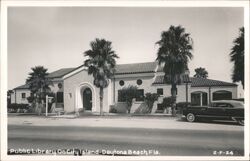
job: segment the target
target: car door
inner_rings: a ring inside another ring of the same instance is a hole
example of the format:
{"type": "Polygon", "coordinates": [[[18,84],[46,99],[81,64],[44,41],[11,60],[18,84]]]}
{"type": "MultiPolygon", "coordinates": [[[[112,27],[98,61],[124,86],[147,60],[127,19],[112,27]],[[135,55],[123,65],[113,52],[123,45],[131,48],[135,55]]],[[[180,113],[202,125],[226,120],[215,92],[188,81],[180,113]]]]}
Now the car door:
{"type": "Polygon", "coordinates": [[[222,119],[226,117],[226,112],[225,114],[226,109],[225,108],[225,104],[221,103],[212,103],[212,105],[207,108],[207,116],[211,118],[215,118],[222,119]]]}
{"type": "Polygon", "coordinates": [[[232,116],[233,116],[236,111],[236,109],[229,103],[223,103],[223,106],[221,106],[222,108],[223,113],[222,116],[225,116],[225,119],[230,119],[231,117],[232,116]]]}

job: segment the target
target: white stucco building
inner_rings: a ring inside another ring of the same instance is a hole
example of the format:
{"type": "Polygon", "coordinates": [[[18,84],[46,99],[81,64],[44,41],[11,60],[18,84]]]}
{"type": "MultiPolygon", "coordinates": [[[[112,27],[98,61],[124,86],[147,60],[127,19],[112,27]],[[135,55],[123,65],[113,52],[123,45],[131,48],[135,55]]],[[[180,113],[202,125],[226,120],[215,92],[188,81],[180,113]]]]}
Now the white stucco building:
{"type": "MultiPolygon", "coordinates": [[[[134,112],[143,102],[143,96],[148,92],[160,94],[159,100],[155,102],[153,109],[156,110],[156,109],[160,110],[163,97],[171,96],[171,84],[164,83],[164,74],[161,67],[158,66],[156,62],[146,62],[148,63],[122,64],[116,66],[116,72],[114,78],[110,82],[108,87],[104,89],[104,97],[103,102],[104,112],[109,112],[111,105],[116,105],[118,109],[118,112],[124,112],[125,110],[123,99],[119,92],[124,87],[131,85],[138,86],[138,95],[132,106],[131,112],[134,112]]],[[[53,81],[53,85],[50,90],[56,94],[56,107],[62,109],[66,112],[73,112],[81,110],[85,111],[96,112],[100,111],[99,104],[100,106],[99,89],[93,85],[93,79],[92,75],[88,75],[86,68],[83,65],[76,68],[66,68],[60,69],[49,74],[49,76],[53,81]]],[[[215,80],[189,77],[189,72],[182,74],[180,83],[177,87],[177,102],[190,102],[194,105],[201,106],[207,106],[210,101],[222,99],[237,99],[237,85],[232,83],[215,80]]],[[[27,103],[26,99],[30,94],[27,84],[14,89],[11,98],[11,103],[27,103]]]]}

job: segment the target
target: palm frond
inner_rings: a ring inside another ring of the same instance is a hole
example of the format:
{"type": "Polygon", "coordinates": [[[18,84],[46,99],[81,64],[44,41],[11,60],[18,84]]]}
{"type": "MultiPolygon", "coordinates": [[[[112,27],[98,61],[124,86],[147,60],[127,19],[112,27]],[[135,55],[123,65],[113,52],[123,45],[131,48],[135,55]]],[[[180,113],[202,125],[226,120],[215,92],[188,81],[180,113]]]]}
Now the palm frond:
{"type": "Polygon", "coordinates": [[[116,63],[116,59],[119,58],[118,56],[112,48],[112,44],[111,42],[104,39],[99,39],[97,38],[89,44],[91,49],[84,52],[84,56],[88,57],[87,58],[84,62],[84,66],[88,67],[88,74],[93,75],[94,79],[94,84],[99,87],[101,85],[108,85],[107,81],[111,78],[114,74],[116,63]],[[98,83],[98,79],[99,81],[100,82],[105,82],[107,83],[98,83]]]}
{"type": "Polygon", "coordinates": [[[231,62],[235,63],[234,64],[232,78],[233,82],[239,82],[239,80],[242,84],[244,89],[244,27],[241,27],[239,31],[239,37],[236,38],[233,42],[234,46],[231,48],[230,57],[231,62]]]}
{"type": "Polygon", "coordinates": [[[186,33],[184,28],[181,26],[170,26],[168,30],[169,31],[163,31],[161,34],[161,39],[155,43],[159,46],[159,47],[156,60],[157,60],[159,65],[164,65],[163,69],[164,71],[166,76],[168,76],[172,77],[172,82],[178,82],[179,75],[183,73],[188,67],[188,63],[193,57],[193,56],[191,52],[193,49],[193,43],[192,38],[191,38],[189,33],[186,33]]]}

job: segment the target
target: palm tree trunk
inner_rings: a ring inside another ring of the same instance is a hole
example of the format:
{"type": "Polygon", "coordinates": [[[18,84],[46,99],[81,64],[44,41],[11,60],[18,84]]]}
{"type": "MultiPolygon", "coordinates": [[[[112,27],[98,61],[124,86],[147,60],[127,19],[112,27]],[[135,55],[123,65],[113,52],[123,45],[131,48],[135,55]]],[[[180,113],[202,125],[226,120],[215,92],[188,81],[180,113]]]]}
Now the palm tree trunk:
{"type": "Polygon", "coordinates": [[[176,109],[175,111],[176,107],[176,100],[177,90],[176,83],[172,83],[171,92],[172,97],[173,101],[172,108],[172,115],[175,116],[176,116],[176,109]]]}
{"type": "Polygon", "coordinates": [[[103,89],[104,88],[100,87],[100,115],[103,116],[103,89]]]}
{"type": "Polygon", "coordinates": [[[40,115],[39,112],[39,97],[37,92],[34,100],[35,102],[34,101],[35,105],[35,112],[38,114],[36,115],[40,115]]]}

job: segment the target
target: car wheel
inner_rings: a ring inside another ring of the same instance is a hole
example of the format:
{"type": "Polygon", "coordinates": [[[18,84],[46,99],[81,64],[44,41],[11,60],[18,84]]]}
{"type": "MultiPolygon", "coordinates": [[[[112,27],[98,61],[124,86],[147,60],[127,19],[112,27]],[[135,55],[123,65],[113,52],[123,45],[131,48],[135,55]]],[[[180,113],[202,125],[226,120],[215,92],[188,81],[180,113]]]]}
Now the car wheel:
{"type": "Polygon", "coordinates": [[[244,119],[240,119],[237,121],[240,125],[244,126],[244,119]]]}
{"type": "Polygon", "coordinates": [[[192,113],[188,113],[186,117],[188,122],[194,122],[195,120],[195,115],[192,113]]]}

